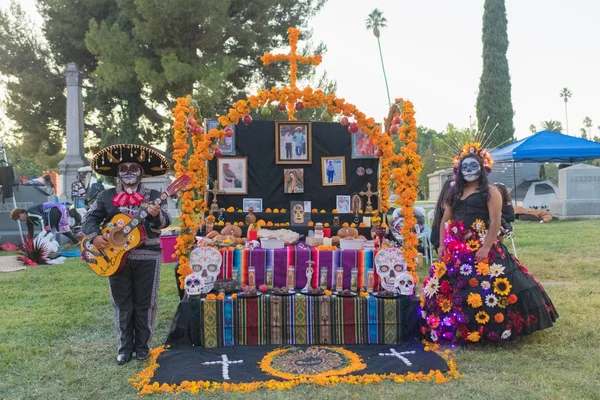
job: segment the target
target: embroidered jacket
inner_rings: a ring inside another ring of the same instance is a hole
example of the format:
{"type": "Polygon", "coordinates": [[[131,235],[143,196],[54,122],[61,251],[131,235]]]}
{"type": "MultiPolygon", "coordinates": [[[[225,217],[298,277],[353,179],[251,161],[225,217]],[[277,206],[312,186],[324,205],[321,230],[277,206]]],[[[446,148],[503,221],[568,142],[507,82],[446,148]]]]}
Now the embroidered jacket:
{"type": "MultiPolygon", "coordinates": [[[[105,190],[99,194],[82,220],[82,231],[91,240],[99,234],[102,226],[109,221],[117,214],[121,213],[133,215],[137,214],[140,208],[139,206],[132,206],[116,207],[112,200],[114,196],[124,191],[122,185],[118,184],[116,188],[105,190]]],[[[161,210],[157,217],[153,217],[149,214],[143,224],[146,231],[146,239],[144,243],[131,251],[131,258],[141,258],[150,251],[153,253],[160,250],[160,237],[161,229],[169,226],[171,222],[171,218],[168,212],[168,206],[166,200],[160,203],[161,210]]],[[[160,197],[161,193],[155,190],[146,188],[141,183],[136,190],[144,196],[144,202],[150,202],[160,197]]]]}

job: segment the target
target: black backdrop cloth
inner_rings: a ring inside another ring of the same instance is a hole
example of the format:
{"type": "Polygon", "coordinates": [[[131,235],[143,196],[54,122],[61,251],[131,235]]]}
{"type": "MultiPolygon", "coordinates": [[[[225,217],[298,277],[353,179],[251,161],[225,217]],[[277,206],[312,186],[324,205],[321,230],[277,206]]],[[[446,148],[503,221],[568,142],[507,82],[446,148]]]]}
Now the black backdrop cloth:
{"type": "Polygon", "coordinates": [[[0,168],[0,186],[2,186],[2,199],[13,197],[13,186],[15,179],[14,172],[12,166],[4,166],[0,168]]]}
{"type": "MultiPolygon", "coordinates": [[[[311,201],[312,208],[331,210],[336,207],[336,195],[352,195],[361,191],[366,191],[366,186],[370,181],[373,192],[378,190],[378,159],[351,159],[352,136],[347,128],[338,123],[330,123],[312,122],[312,164],[275,164],[275,121],[254,121],[249,125],[237,124],[235,135],[235,145],[236,155],[230,157],[248,157],[248,195],[218,195],[217,199],[221,208],[235,207],[242,208],[244,198],[263,198],[263,208],[290,208],[290,200],[311,201]],[[322,186],[322,178],[321,157],[332,157],[335,156],[345,156],[345,164],[346,186],[322,186]],[[284,194],[284,169],[304,168],[304,194],[284,194]],[[373,174],[360,176],[355,173],[358,167],[373,169],[373,174]]],[[[217,180],[217,162],[214,158],[209,164],[209,178],[217,180]]],[[[377,209],[377,198],[372,196],[373,208],[377,209]]],[[[363,205],[367,200],[363,198],[363,205]]],[[[230,156],[221,156],[225,159],[230,156]]]]}
{"type": "MultiPolygon", "coordinates": [[[[223,355],[227,356],[228,361],[243,361],[229,365],[229,383],[267,381],[271,379],[283,381],[283,379],[268,374],[260,370],[258,364],[266,354],[280,347],[272,346],[243,346],[209,349],[198,347],[179,346],[168,349],[159,356],[157,362],[159,366],[150,383],[179,384],[184,381],[201,381],[224,382],[222,374],[222,364],[203,365],[204,362],[222,361],[223,355]]],[[[445,361],[437,353],[430,351],[424,351],[422,343],[411,342],[402,344],[386,345],[353,345],[343,346],[344,349],[358,354],[362,360],[366,364],[366,368],[346,375],[383,374],[388,374],[392,373],[401,374],[422,372],[427,373],[432,370],[448,371],[448,367],[445,361]],[[394,356],[380,354],[391,354],[393,348],[397,353],[414,352],[401,355],[407,359],[411,365],[407,365],[404,361],[394,356]]],[[[301,349],[314,346],[292,346],[301,349]]]]}

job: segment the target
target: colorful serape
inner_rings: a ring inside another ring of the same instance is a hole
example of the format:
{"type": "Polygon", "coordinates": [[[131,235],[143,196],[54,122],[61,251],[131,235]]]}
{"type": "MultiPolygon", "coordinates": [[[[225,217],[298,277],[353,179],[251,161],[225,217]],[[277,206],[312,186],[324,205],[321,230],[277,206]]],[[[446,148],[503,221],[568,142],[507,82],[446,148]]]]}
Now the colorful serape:
{"type": "Polygon", "coordinates": [[[395,344],[414,339],[417,332],[418,321],[417,314],[418,302],[404,296],[394,299],[384,299],[373,297],[304,296],[299,294],[292,296],[278,296],[264,295],[253,298],[235,298],[227,297],[223,300],[205,300],[198,297],[186,298],[181,302],[167,341],[169,345],[181,344],[198,345],[209,348],[243,345],[378,344],[395,344]]]}

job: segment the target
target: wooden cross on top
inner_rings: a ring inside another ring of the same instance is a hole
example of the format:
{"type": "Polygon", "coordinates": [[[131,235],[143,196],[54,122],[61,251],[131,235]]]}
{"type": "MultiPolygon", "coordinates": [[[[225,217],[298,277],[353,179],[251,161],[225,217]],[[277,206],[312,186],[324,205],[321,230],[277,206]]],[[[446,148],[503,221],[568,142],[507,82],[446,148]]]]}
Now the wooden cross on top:
{"type": "Polygon", "coordinates": [[[291,49],[289,54],[277,54],[265,53],[261,59],[265,66],[275,62],[290,62],[290,88],[296,88],[297,64],[299,62],[303,64],[307,64],[312,63],[313,66],[318,66],[322,60],[322,56],[318,54],[314,56],[304,57],[297,54],[297,44],[300,32],[297,28],[293,27],[288,28],[289,44],[291,49]]]}
{"type": "Polygon", "coordinates": [[[219,211],[219,209],[217,201],[217,195],[220,194],[224,194],[225,192],[220,190],[216,181],[213,181],[213,189],[207,189],[206,192],[210,194],[213,194],[213,199],[210,208],[211,211],[219,211]]]}
{"type": "Polygon", "coordinates": [[[367,204],[365,210],[365,211],[369,213],[373,211],[372,203],[371,201],[371,197],[375,195],[379,195],[379,191],[375,192],[371,191],[371,184],[367,182],[367,191],[363,191],[359,192],[359,195],[363,196],[367,196],[367,204]]]}

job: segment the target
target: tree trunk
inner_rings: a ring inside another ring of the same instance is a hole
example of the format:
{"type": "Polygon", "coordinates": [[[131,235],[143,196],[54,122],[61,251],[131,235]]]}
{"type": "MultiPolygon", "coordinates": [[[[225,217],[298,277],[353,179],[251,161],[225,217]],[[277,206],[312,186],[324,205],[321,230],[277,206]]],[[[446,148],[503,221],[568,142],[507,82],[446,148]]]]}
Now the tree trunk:
{"type": "Polygon", "coordinates": [[[387,94],[388,102],[388,106],[392,104],[389,92],[388,82],[383,59],[379,36],[377,38],[378,46],[379,50],[382,67],[385,83],[387,94]]]}

